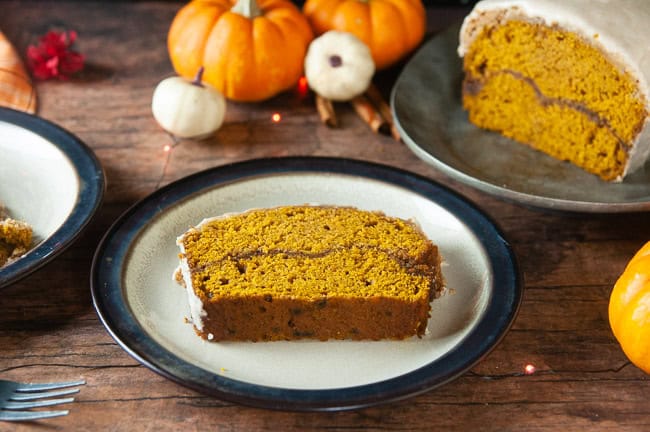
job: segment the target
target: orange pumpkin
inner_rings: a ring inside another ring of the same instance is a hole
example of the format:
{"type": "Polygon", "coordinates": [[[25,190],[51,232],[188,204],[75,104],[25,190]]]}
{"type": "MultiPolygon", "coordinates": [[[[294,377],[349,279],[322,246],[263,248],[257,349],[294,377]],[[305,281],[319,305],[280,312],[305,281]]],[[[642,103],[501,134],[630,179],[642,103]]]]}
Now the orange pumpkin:
{"type": "Polygon", "coordinates": [[[1,31],[0,33],[0,105],[19,110],[25,111],[31,113],[35,113],[36,109],[36,96],[34,87],[19,55],[13,45],[1,31]]]}
{"type": "Polygon", "coordinates": [[[423,39],[426,29],[426,12],[421,0],[307,0],[303,7],[303,12],[307,17],[315,33],[319,35],[329,30],[337,30],[352,33],[364,42],[370,49],[377,69],[383,69],[394,64],[414,49],[423,39]]]}
{"type": "Polygon", "coordinates": [[[260,101],[271,97],[295,85],[302,74],[306,50],[313,37],[309,24],[299,8],[287,0],[240,0],[236,3],[232,0],[193,0],[178,11],[172,22],[168,35],[168,50],[172,64],[179,75],[191,80],[201,66],[205,68],[203,80],[217,89],[228,99],[240,101],[260,101]]]}
{"type": "Polygon", "coordinates": [[[631,362],[644,371],[650,374],[650,242],[648,242],[634,255],[617,281],[611,293],[609,307],[609,319],[612,330],[622,349],[631,362]]]}

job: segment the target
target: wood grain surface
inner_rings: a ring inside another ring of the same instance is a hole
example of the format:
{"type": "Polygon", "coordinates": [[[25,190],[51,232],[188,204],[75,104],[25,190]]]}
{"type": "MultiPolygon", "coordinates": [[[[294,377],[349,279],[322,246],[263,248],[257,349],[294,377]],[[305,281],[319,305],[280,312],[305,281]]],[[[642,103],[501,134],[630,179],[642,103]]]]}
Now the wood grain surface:
{"type": "MultiPolygon", "coordinates": [[[[454,182],[419,160],[403,143],[371,132],[348,105],[336,104],[340,128],[332,129],[321,124],[312,96],[289,92],[260,104],[229,103],[225,125],[208,141],[185,140],[176,144],[153,120],[150,107],[153,88],[160,80],[173,74],[165,47],[167,28],[182,2],[72,2],[0,1],[0,28],[21,52],[49,29],[74,29],[79,33],[77,48],[88,57],[85,72],[69,81],[38,81],[39,115],[75,133],[95,151],[105,170],[108,183],[104,202],[94,220],[76,243],[46,267],[0,292],[0,377],[25,381],[87,379],[66,417],[25,424],[0,423],[0,430],[74,430],[121,431],[196,430],[253,431],[352,430],[637,431],[650,430],[649,377],[628,362],[611,334],[606,316],[610,288],[634,252],[650,238],[648,213],[614,215],[568,214],[541,211],[498,200],[454,182]],[[389,164],[404,168],[446,184],[483,208],[504,231],[516,254],[525,279],[524,303],[512,328],[497,348],[468,372],[448,384],[406,400],[356,411],[333,413],[302,413],[271,411],[241,406],[195,393],[164,378],[138,363],[116,344],[99,321],[92,305],[89,287],[90,264],[97,244],[112,222],[132,204],[167,183],[203,169],[250,158],[290,155],[339,156],[389,164]],[[536,366],[536,373],[524,374],[527,363],[536,366]],[[278,124],[270,120],[275,111],[283,116],[278,124]],[[163,152],[164,145],[175,145],[170,153],[163,152]]],[[[430,35],[461,18],[468,10],[431,7],[428,12],[430,35]]],[[[400,69],[400,65],[378,74],[375,83],[386,96],[400,69]]]]}

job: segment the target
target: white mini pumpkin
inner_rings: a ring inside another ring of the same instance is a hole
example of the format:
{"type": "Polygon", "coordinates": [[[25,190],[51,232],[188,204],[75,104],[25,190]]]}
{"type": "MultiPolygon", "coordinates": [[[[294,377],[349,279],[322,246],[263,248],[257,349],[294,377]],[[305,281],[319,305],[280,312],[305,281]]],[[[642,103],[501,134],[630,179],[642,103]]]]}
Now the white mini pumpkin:
{"type": "Polygon", "coordinates": [[[155,88],[152,99],[152,114],[161,127],[173,135],[180,138],[206,138],[220,128],[224,120],[226,109],[226,101],[222,94],[217,90],[201,81],[202,69],[193,81],[177,76],[164,79],[155,88]]]}
{"type": "Polygon", "coordinates": [[[351,33],[332,30],[325,33],[312,41],[308,49],[305,59],[305,74],[311,89],[324,98],[335,101],[348,101],[365,92],[369,86],[375,71],[375,65],[370,50],[367,45],[351,33]]]}

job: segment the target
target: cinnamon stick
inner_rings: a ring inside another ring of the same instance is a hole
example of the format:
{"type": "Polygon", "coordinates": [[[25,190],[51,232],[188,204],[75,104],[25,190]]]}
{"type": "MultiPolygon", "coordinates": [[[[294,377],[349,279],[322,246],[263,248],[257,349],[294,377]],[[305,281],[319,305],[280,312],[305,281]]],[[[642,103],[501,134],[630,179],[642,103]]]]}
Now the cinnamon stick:
{"type": "Polygon", "coordinates": [[[391,136],[396,140],[399,141],[401,138],[393,119],[392,113],[389,105],[384,99],[381,94],[379,90],[371,83],[366,91],[366,95],[370,100],[377,108],[380,113],[388,124],[390,131],[391,136]]]}
{"type": "Polygon", "coordinates": [[[380,132],[380,130],[385,129],[388,124],[365,95],[359,95],[351,100],[351,103],[356,112],[363,121],[376,133],[380,132]]]}
{"type": "Polygon", "coordinates": [[[323,97],[316,93],[315,101],[316,99],[316,107],[322,122],[329,127],[337,127],[338,123],[336,115],[331,101],[323,97]]]}

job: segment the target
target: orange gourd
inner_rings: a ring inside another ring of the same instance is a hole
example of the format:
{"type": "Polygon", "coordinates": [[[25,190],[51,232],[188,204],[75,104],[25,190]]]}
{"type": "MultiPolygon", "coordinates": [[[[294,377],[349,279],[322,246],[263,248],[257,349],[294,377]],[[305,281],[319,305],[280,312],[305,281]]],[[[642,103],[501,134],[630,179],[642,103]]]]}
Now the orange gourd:
{"type": "Polygon", "coordinates": [[[631,362],[644,371],[650,374],[650,242],[648,242],[634,255],[617,281],[611,293],[609,305],[609,319],[612,330],[622,349],[631,362]]]}
{"type": "Polygon", "coordinates": [[[299,8],[287,0],[224,0],[193,0],[180,9],[173,20],[168,33],[168,50],[172,64],[178,74],[188,79],[195,76],[200,67],[204,67],[203,81],[213,86],[229,99],[239,101],[259,101],[267,99],[295,85],[303,72],[303,63],[307,48],[313,37],[309,24],[299,8]]]}
{"type": "Polygon", "coordinates": [[[330,30],[337,30],[351,33],[355,35],[369,47],[377,69],[383,69],[396,63],[414,49],[423,39],[426,29],[426,12],[422,0],[307,0],[302,8],[317,36],[330,30]]]}
{"type": "Polygon", "coordinates": [[[34,114],[36,110],[36,96],[34,87],[19,55],[13,45],[1,31],[0,34],[0,105],[34,114]]]}

